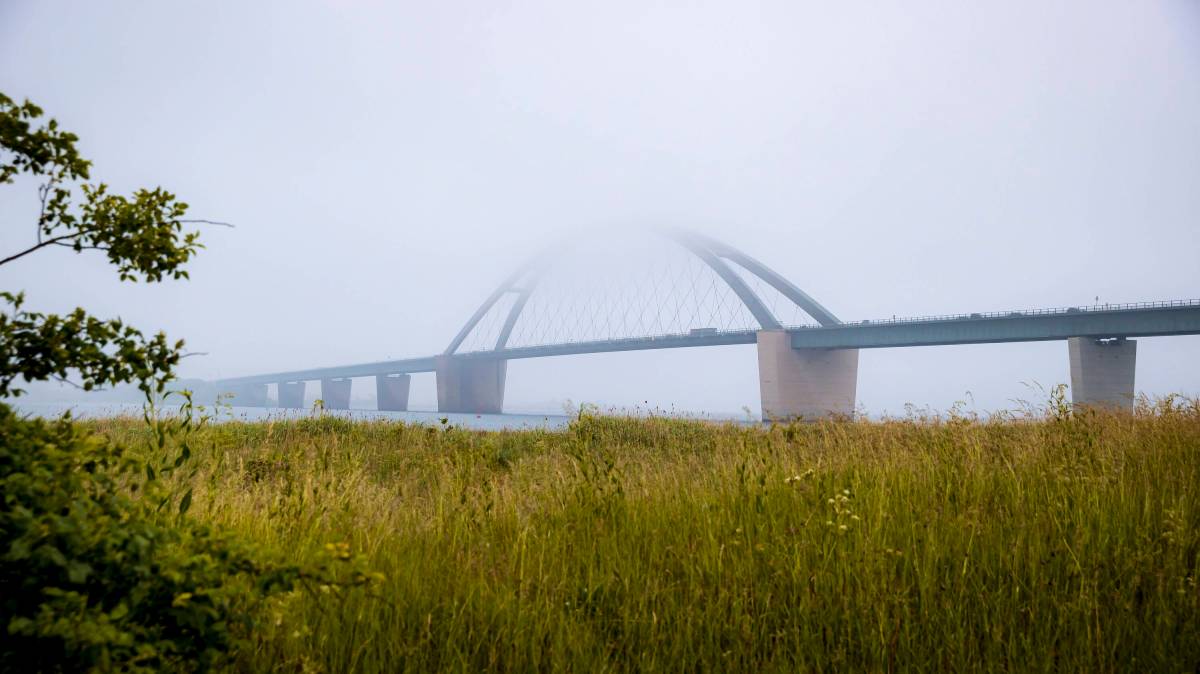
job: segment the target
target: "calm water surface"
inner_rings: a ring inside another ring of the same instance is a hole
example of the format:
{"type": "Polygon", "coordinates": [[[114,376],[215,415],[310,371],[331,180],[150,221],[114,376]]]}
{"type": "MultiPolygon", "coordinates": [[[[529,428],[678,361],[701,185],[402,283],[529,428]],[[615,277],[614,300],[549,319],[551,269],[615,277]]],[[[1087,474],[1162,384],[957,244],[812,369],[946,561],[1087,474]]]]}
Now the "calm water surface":
{"type": "MultiPolygon", "coordinates": [[[[322,414],[358,420],[392,420],[418,424],[439,425],[444,417],[450,425],[482,430],[537,428],[557,429],[565,427],[570,419],[566,415],[502,414],[446,414],[430,411],[388,412],[384,410],[325,410],[322,414]]],[[[62,403],[18,401],[13,407],[22,414],[46,418],[55,418],[69,411],[76,418],[103,418],[121,416],[142,417],[142,405],[131,403],[104,403],[84,402],[62,403]]],[[[313,411],[249,407],[225,407],[218,409],[206,408],[204,412],[217,421],[257,421],[275,419],[295,419],[313,416],[313,411]]]]}

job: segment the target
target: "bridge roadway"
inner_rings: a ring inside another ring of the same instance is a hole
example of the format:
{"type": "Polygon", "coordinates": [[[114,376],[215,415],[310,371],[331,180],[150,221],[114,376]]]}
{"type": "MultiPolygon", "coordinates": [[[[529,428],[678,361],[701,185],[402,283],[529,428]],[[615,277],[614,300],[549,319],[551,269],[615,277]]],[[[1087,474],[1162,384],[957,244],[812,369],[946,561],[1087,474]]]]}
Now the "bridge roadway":
{"type": "MultiPolygon", "coordinates": [[[[1095,340],[1177,335],[1200,334],[1200,300],[1177,301],[968,314],[852,322],[828,326],[793,326],[786,328],[792,349],[853,349],[1064,340],[1081,337],[1095,340]]],[[[461,361],[495,361],[607,352],[746,344],[758,343],[760,330],[712,331],[694,329],[691,333],[507,348],[454,354],[451,358],[461,361]]],[[[437,371],[440,355],[301,370],[222,379],[215,382],[219,388],[437,371]]]]}

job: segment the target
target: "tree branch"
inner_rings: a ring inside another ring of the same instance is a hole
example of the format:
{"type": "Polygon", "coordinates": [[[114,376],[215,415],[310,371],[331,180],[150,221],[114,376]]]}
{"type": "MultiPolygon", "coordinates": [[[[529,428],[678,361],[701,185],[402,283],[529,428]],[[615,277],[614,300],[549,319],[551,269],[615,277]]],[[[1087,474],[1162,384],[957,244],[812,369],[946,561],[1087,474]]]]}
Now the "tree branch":
{"type": "Polygon", "coordinates": [[[75,382],[66,377],[56,375],[52,375],[52,379],[53,379],[63,384],[71,386],[80,391],[88,392],[103,391],[107,390],[106,388],[97,386],[91,389],[90,391],[82,385],[75,382]]]}
{"type": "MultiPolygon", "coordinates": [[[[98,250],[107,251],[111,249],[106,246],[86,245],[88,246],[80,246],[77,250],[98,250]]],[[[54,242],[54,245],[74,249],[76,248],[75,244],[63,242],[54,242]]]]}
{"type": "Polygon", "coordinates": [[[78,232],[73,234],[63,235],[42,241],[36,245],[25,250],[0,260],[0,265],[6,264],[47,246],[56,244],[63,245],[59,242],[79,236],[78,232]]]}
{"type": "Polygon", "coordinates": [[[43,234],[46,224],[46,217],[47,203],[50,195],[59,181],[58,177],[52,176],[47,182],[39,186],[38,191],[39,195],[40,207],[37,226],[37,239],[40,244],[43,239],[43,234]]]}
{"type": "Polygon", "coordinates": [[[181,219],[177,222],[184,223],[197,223],[214,225],[227,227],[230,228],[236,228],[233,224],[224,222],[201,219],[181,219]]]}
{"type": "Polygon", "coordinates": [[[38,218],[38,222],[36,230],[37,240],[39,244],[43,241],[43,229],[45,220],[46,204],[48,195],[50,188],[50,182],[42,185],[38,187],[40,203],[40,209],[38,218]]]}

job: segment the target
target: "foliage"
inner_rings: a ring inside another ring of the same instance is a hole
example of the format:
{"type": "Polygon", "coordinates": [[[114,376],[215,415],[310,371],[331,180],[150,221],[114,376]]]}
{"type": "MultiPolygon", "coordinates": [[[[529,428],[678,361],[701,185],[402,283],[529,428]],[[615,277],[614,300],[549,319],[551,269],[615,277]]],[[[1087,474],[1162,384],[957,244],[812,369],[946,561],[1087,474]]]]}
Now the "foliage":
{"type": "Polygon", "coordinates": [[[135,382],[147,393],[161,393],[168,373],[172,372],[181,357],[182,341],[170,344],[161,332],[147,340],[139,330],[117,319],[103,320],[90,316],[81,308],[63,316],[23,311],[23,295],[0,292],[0,297],[12,306],[12,314],[0,314],[0,398],[21,393],[14,385],[16,380],[39,381],[53,378],[66,381],[71,374],[78,375],[82,389],[89,390],[110,384],[135,382]]]}
{"type": "Polygon", "coordinates": [[[205,671],[222,664],[230,651],[249,643],[256,625],[273,597],[284,596],[300,583],[311,582],[357,585],[369,580],[365,573],[333,569],[352,558],[344,549],[324,564],[301,566],[263,563],[258,550],[183,516],[191,505],[191,491],[176,494],[163,480],[187,464],[187,444],[176,456],[163,456],[152,462],[133,460],[119,443],[84,431],[69,421],[19,420],[7,406],[0,406],[0,588],[0,627],[6,630],[0,654],[0,671],[205,671]]]}
{"type": "Polygon", "coordinates": [[[36,128],[32,122],[42,116],[43,110],[29,101],[19,104],[0,92],[0,147],[4,152],[3,159],[0,163],[0,183],[11,183],[15,175],[22,173],[50,176],[59,182],[88,178],[90,162],[80,156],[75,146],[78,137],[74,134],[60,130],[56,121],[52,119],[44,127],[36,128]]]}
{"type": "MultiPolygon", "coordinates": [[[[104,183],[87,183],[91,164],[78,153],[76,135],[61,130],[53,119],[40,126],[36,124],[44,112],[29,101],[19,104],[0,92],[0,184],[11,183],[22,173],[44,180],[38,189],[41,207],[35,230],[36,244],[0,260],[0,265],[12,263],[34,252],[50,247],[103,251],[116,269],[121,280],[154,282],[188,277],[183,267],[200,247],[197,232],[183,232],[187,206],[162,188],[136,190],[131,197],[112,194],[104,183]]],[[[181,356],[183,341],[171,343],[160,333],[149,339],[117,319],[103,320],[89,316],[81,307],[65,316],[24,311],[22,294],[4,293],[0,295],[10,307],[10,314],[0,316],[0,397],[20,394],[15,381],[66,380],[69,373],[78,372],[85,388],[137,381],[145,391],[160,390],[181,356]]]]}

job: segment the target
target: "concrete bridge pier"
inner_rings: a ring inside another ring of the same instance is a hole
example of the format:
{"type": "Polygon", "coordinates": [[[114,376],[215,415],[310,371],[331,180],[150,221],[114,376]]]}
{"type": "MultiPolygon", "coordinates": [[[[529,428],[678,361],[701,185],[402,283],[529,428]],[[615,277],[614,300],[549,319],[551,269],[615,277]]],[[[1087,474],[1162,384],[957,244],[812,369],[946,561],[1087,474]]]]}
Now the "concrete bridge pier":
{"type": "Polygon", "coordinates": [[[304,402],[306,382],[302,381],[295,382],[278,382],[278,405],[280,408],[301,409],[304,407],[304,402]]]}
{"type": "Polygon", "coordinates": [[[411,376],[407,374],[394,374],[390,375],[376,375],[377,408],[382,411],[407,411],[411,380],[411,376]]]}
{"type": "Polygon", "coordinates": [[[1136,341],[1123,338],[1099,339],[1084,337],[1073,337],[1068,339],[1072,401],[1075,406],[1094,406],[1115,409],[1132,410],[1135,392],[1136,341]]]}
{"type": "Polygon", "coordinates": [[[352,380],[351,378],[331,379],[321,379],[321,397],[325,408],[342,410],[349,409],[352,380]]]}
{"type": "Polygon", "coordinates": [[[852,416],[855,410],[858,360],[858,349],[796,349],[792,347],[791,334],[782,330],[764,330],[757,333],[758,359],[763,421],[813,420],[833,416],[852,416]]]}
{"type": "Polygon", "coordinates": [[[230,387],[228,391],[222,391],[221,393],[232,394],[226,398],[227,402],[234,406],[241,407],[267,407],[267,384],[244,384],[230,387]]]}
{"type": "Polygon", "coordinates": [[[438,411],[452,413],[498,414],[502,412],[507,361],[502,359],[468,359],[447,355],[437,356],[436,369],[438,411]]]}

